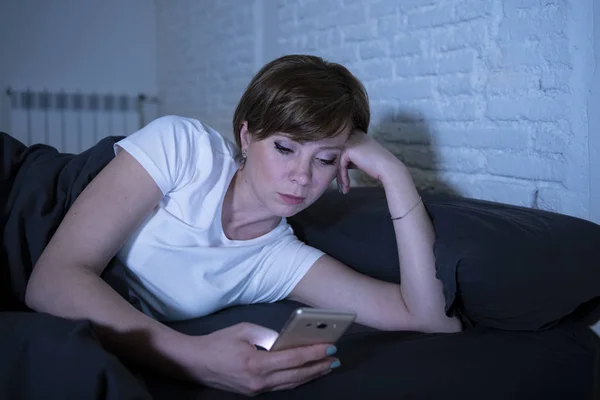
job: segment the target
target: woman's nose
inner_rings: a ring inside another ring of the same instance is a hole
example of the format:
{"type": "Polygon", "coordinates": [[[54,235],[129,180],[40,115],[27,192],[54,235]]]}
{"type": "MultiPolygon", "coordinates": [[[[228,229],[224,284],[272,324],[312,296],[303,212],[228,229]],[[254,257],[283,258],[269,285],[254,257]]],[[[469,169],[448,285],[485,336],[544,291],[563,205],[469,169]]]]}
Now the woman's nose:
{"type": "Polygon", "coordinates": [[[310,164],[303,162],[298,162],[293,168],[291,172],[291,180],[296,183],[300,185],[306,185],[310,182],[312,178],[312,174],[310,164]]]}

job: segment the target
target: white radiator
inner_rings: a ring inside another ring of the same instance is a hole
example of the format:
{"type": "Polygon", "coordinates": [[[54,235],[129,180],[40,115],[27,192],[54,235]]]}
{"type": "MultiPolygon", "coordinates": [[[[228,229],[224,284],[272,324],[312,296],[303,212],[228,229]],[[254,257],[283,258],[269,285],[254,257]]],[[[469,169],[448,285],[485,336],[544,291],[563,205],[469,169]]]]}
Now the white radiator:
{"type": "Polygon", "coordinates": [[[125,136],[138,130],[158,115],[157,100],[143,94],[133,95],[98,94],[37,91],[29,90],[20,91],[9,88],[6,93],[9,98],[8,105],[8,133],[28,146],[39,143],[47,144],[57,148],[60,152],[78,153],[87,149],[103,138],[109,136],[125,136]]]}

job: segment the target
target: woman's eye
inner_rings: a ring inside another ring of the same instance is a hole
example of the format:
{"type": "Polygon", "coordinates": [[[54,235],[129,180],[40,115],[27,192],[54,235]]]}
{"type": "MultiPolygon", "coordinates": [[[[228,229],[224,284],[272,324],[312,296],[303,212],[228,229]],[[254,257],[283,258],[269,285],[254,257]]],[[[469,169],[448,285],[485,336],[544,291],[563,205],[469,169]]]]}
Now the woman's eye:
{"type": "Polygon", "coordinates": [[[288,148],[281,146],[279,143],[275,142],[275,147],[277,150],[278,151],[283,154],[288,154],[292,153],[292,150],[288,148]]]}
{"type": "Polygon", "coordinates": [[[320,162],[325,165],[334,165],[336,162],[337,158],[333,158],[335,159],[319,159],[319,163],[320,162]]]}

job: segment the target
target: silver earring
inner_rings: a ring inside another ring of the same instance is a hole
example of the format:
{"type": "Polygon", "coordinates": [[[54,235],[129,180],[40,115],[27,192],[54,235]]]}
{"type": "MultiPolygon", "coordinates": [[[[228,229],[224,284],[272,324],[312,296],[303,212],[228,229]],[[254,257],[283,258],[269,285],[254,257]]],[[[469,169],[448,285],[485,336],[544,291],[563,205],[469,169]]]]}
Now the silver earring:
{"type": "Polygon", "coordinates": [[[242,156],[245,160],[247,157],[247,153],[246,149],[242,149],[242,156]]]}

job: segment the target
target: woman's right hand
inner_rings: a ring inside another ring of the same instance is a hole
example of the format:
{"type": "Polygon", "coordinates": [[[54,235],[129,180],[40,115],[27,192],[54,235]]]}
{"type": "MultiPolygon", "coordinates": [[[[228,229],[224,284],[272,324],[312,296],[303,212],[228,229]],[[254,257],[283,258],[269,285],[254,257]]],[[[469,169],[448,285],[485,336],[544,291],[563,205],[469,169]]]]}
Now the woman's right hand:
{"type": "Polygon", "coordinates": [[[181,349],[186,371],[192,379],[207,386],[251,396],[268,391],[290,389],[327,374],[331,371],[331,365],[338,360],[325,354],[329,344],[320,344],[270,352],[256,349],[255,344],[272,343],[277,335],[275,331],[250,323],[242,323],[202,336],[188,336],[185,344],[181,349]]]}

